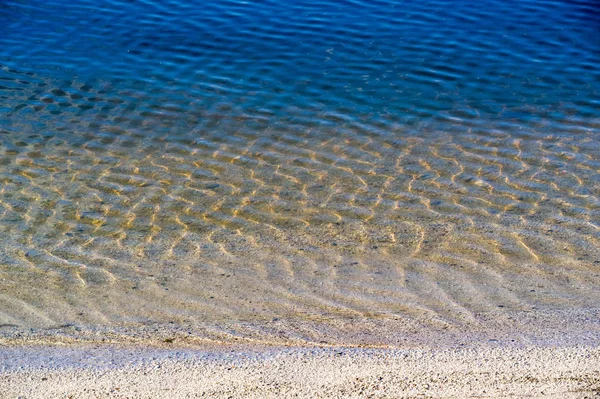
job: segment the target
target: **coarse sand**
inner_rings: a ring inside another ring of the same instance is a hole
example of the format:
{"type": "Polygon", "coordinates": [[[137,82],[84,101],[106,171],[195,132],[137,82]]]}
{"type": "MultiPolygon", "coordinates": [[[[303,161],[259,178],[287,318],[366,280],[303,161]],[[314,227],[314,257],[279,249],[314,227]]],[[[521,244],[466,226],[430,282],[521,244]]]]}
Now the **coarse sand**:
{"type": "Polygon", "coordinates": [[[0,350],[0,398],[46,398],[288,398],[573,398],[600,398],[600,348],[592,346],[524,347],[482,346],[478,347],[434,349],[377,349],[334,347],[323,348],[215,347],[203,349],[173,349],[105,346],[34,346],[6,347],[0,350]]]}

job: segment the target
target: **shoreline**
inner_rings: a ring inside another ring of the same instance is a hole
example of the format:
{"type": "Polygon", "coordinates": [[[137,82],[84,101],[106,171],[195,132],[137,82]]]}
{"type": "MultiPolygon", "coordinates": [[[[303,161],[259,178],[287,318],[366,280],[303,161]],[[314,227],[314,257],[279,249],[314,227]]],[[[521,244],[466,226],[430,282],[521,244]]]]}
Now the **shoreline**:
{"type": "Polygon", "coordinates": [[[429,317],[418,320],[386,315],[345,318],[308,316],[301,318],[278,318],[266,320],[224,320],[220,322],[197,322],[179,323],[156,321],[99,325],[86,325],[75,321],[47,328],[39,328],[11,325],[0,325],[0,347],[70,345],[117,345],[174,348],[203,348],[222,344],[276,347],[351,347],[393,349],[398,348],[437,349],[478,346],[483,343],[516,347],[539,346],[594,346],[600,343],[600,308],[573,308],[568,310],[550,309],[537,309],[531,312],[503,310],[499,312],[478,315],[475,322],[458,323],[429,317]]]}
{"type": "Polygon", "coordinates": [[[0,356],[5,360],[0,368],[0,396],[10,398],[147,398],[246,397],[250,398],[289,397],[370,397],[402,398],[531,397],[592,398],[600,396],[600,346],[514,347],[482,345],[478,347],[446,349],[390,349],[291,347],[213,346],[202,349],[168,349],[131,346],[96,345],[92,346],[44,346],[0,348],[0,356]]]}
{"type": "Polygon", "coordinates": [[[517,397],[600,398],[600,323],[597,309],[572,309],[568,311],[538,311],[529,313],[519,312],[496,319],[490,314],[478,325],[451,325],[446,328],[432,328],[431,323],[419,325],[406,320],[376,319],[367,318],[348,320],[343,324],[326,323],[321,320],[279,320],[264,324],[239,322],[194,324],[148,323],[143,325],[99,326],[94,327],[72,324],[37,330],[8,326],[0,328],[0,397],[29,399],[58,398],[228,398],[232,397],[257,398],[317,397],[348,398],[420,398],[517,397]]]}

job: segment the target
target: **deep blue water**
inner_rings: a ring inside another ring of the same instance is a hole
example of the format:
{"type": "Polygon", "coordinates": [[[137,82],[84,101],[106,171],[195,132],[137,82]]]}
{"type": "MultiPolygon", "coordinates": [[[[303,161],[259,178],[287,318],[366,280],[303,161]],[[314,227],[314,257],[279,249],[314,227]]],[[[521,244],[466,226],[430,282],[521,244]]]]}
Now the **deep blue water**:
{"type": "MultiPolygon", "coordinates": [[[[0,4],[0,60],[3,98],[12,96],[21,83],[33,76],[71,94],[86,89],[118,92],[137,109],[166,107],[186,119],[186,112],[202,109],[232,114],[268,116],[273,123],[301,113],[318,125],[322,113],[333,113],[342,118],[414,124],[446,112],[459,118],[489,117],[520,121],[559,120],[569,113],[584,117],[598,117],[600,82],[600,3],[593,1],[426,1],[237,1],[84,1],[71,2],[51,0],[42,2],[4,1],[0,4]]],[[[11,103],[1,101],[2,112],[15,112],[15,107],[32,106],[34,99],[11,103]]]]}

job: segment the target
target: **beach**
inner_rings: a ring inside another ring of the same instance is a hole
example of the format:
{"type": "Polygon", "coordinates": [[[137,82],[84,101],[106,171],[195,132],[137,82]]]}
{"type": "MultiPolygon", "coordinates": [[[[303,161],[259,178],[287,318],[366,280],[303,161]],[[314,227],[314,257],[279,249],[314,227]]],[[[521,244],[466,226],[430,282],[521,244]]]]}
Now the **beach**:
{"type": "Polygon", "coordinates": [[[526,317],[514,315],[515,325],[489,324],[482,327],[471,326],[463,330],[453,327],[437,330],[426,328],[402,329],[400,324],[381,323],[374,325],[372,320],[357,320],[337,330],[325,330],[322,322],[311,326],[305,321],[270,327],[236,324],[187,329],[167,324],[121,329],[88,329],[71,326],[58,327],[52,330],[29,331],[5,328],[0,338],[0,397],[29,399],[42,398],[306,398],[507,398],[511,397],[556,398],[597,398],[600,394],[600,325],[596,310],[583,312],[540,312],[526,317]]]}
{"type": "Polygon", "coordinates": [[[400,350],[339,348],[239,348],[223,347],[200,351],[97,346],[72,348],[40,347],[1,349],[0,354],[7,359],[0,373],[0,392],[3,398],[201,398],[424,398],[507,398],[511,397],[546,398],[597,398],[600,394],[600,350],[597,346],[500,348],[488,347],[436,350],[400,350]]]}

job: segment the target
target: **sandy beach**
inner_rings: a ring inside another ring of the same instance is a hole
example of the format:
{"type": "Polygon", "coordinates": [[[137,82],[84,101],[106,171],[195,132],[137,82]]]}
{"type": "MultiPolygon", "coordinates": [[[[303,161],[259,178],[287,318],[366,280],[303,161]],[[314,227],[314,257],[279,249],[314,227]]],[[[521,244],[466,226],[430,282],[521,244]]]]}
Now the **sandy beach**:
{"type": "Polygon", "coordinates": [[[600,398],[600,338],[597,310],[588,311],[516,313],[510,315],[511,326],[503,319],[492,323],[493,318],[477,327],[435,329],[409,324],[402,329],[401,321],[358,319],[336,327],[317,323],[281,321],[268,325],[233,323],[190,328],[169,324],[156,324],[117,329],[66,326],[41,330],[4,327],[0,336],[0,398],[194,398],[199,397],[222,398],[348,398],[502,398],[515,397],[600,398]]]}
{"type": "Polygon", "coordinates": [[[0,397],[5,398],[196,398],[204,397],[217,398],[316,398],[500,398],[517,397],[540,398],[596,398],[600,396],[600,348],[587,346],[563,347],[523,347],[519,348],[491,347],[433,350],[400,350],[340,348],[279,348],[215,347],[202,350],[177,350],[106,346],[84,347],[45,347],[3,348],[0,355],[4,359],[0,373],[0,397]]]}

